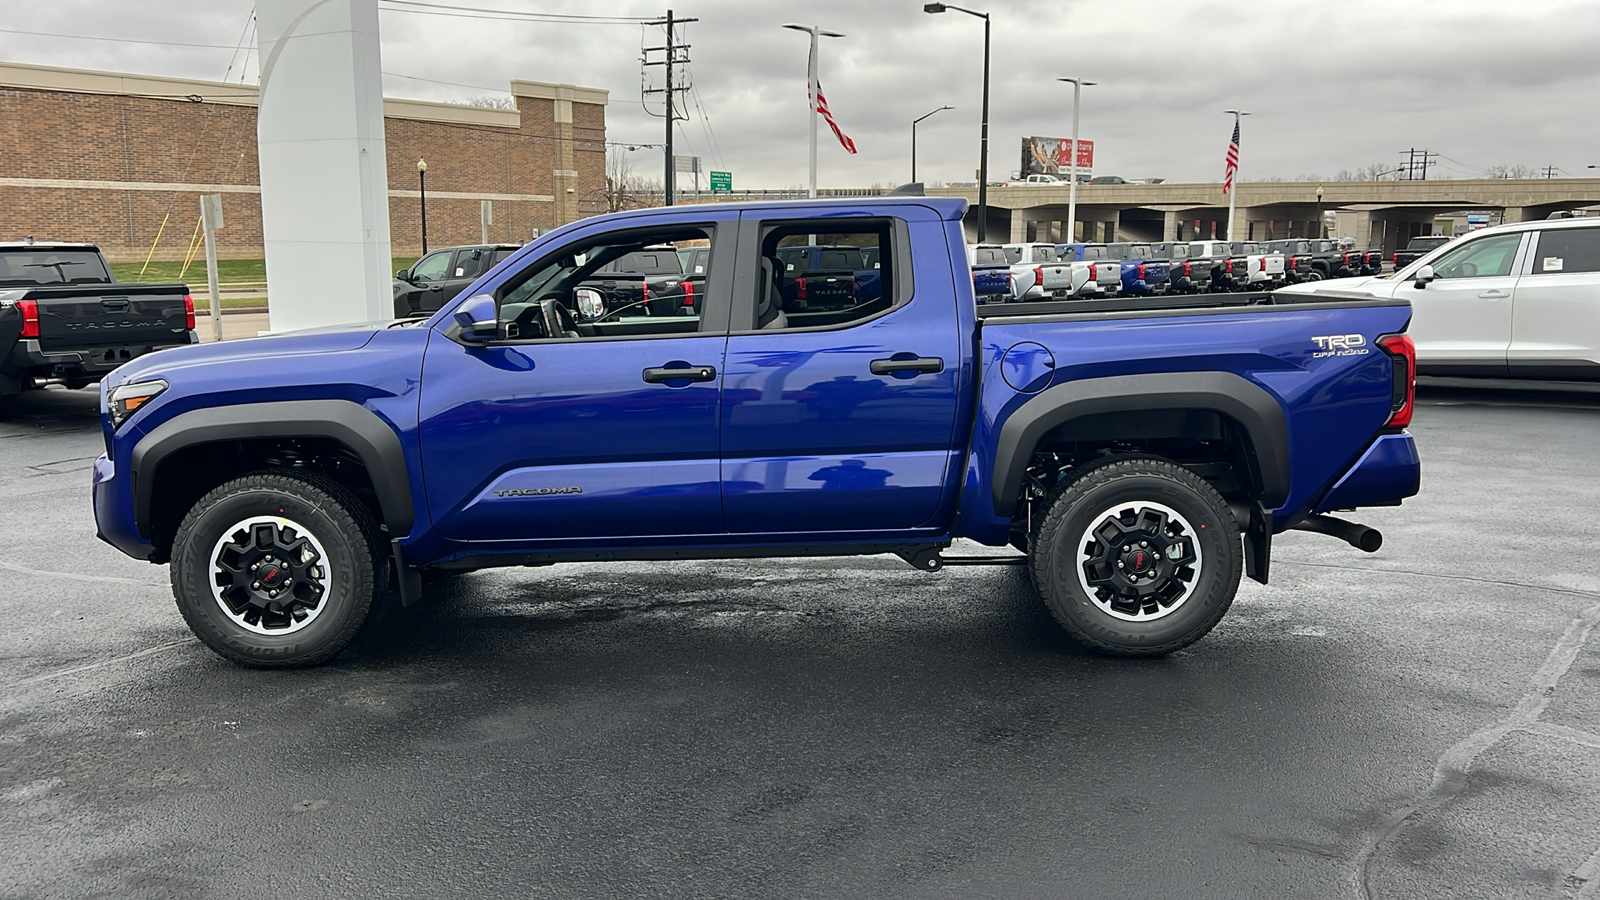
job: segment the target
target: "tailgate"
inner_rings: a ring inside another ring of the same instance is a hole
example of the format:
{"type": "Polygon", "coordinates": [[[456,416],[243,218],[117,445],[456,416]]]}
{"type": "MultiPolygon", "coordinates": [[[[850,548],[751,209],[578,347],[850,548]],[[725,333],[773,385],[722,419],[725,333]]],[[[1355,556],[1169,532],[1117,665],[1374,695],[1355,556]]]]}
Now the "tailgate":
{"type": "Polygon", "coordinates": [[[1167,262],[1144,262],[1145,271],[1144,280],[1148,283],[1156,283],[1168,281],[1170,277],[1170,268],[1167,262]]]}
{"type": "Polygon", "coordinates": [[[1044,265],[1042,269],[1043,281],[1041,285],[1046,292],[1063,291],[1070,291],[1073,287],[1072,267],[1068,265],[1044,265]]]}
{"type": "Polygon", "coordinates": [[[1100,261],[1092,264],[1095,280],[1103,289],[1120,289],[1122,279],[1120,263],[1100,261]]]}
{"type": "Polygon", "coordinates": [[[182,284],[98,284],[92,285],[36,288],[29,291],[27,298],[38,303],[40,349],[47,352],[122,345],[164,346],[188,343],[189,322],[188,287],[182,284]]]}
{"type": "Polygon", "coordinates": [[[1285,271],[1284,257],[1277,255],[1267,255],[1263,257],[1265,262],[1263,270],[1270,275],[1283,275],[1285,271]]]}

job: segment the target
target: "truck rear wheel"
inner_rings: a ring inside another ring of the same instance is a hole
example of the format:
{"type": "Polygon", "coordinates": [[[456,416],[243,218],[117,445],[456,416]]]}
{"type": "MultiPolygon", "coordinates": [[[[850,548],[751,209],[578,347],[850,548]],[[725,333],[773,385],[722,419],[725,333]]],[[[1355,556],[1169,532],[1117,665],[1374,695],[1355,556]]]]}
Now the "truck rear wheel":
{"type": "Polygon", "coordinates": [[[195,635],[215,652],[237,663],[262,668],[304,667],[324,662],[340,652],[364,626],[387,583],[387,563],[379,527],[371,512],[345,487],[318,474],[295,472],[259,472],[229,481],[207,493],[189,510],[174,539],[170,576],[177,605],[195,635]]]}
{"type": "Polygon", "coordinates": [[[1054,491],[1030,541],[1030,572],[1043,601],[1061,626],[1078,642],[1102,653],[1125,656],[1160,656],[1190,645],[1210,631],[1230,607],[1243,572],[1239,529],[1224,499],[1196,473],[1168,461],[1145,457],[1124,457],[1082,471],[1054,491]]]}

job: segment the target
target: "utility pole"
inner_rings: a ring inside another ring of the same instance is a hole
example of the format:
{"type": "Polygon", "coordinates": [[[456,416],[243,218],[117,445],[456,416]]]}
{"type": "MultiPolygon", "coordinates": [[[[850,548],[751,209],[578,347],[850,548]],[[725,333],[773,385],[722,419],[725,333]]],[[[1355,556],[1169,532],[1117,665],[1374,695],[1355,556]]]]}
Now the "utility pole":
{"type": "Polygon", "coordinates": [[[1544,177],[1547,179],[1553,179],[1555,176],[1555,171],[1556,167],[1552,165],[1545,167],[1544,177]]]}
{"type": "Polygon", "coordinates": [[[1401,165],[1400,170],[1406,172],[1406,180],[1427,180],[1427,169],[1431,166],[1438,164],[1436,158],[1438,154],[1422,149],[1411,148],[1406,151],[1401,151],[1407,158],[1407,162],[1401,165]]]}
{"type": "Polygon", "coordinates": [[[645,24],[665,26],[665,46],[643,48],[646,57],[642,62],[643,66],[661,65],[665,67],[665,89],[644,89],[643,94],[663,94],[665,99],[664,109],[665,131],[664,206],[674,206],[675,161],[673,153],[673,140],[674,122],[688,118],[676,116],[675,94],[686,92],[689,87],[674,87],[674,67],[690,62],[688,54],[689,45],[675,43],[674,25],[698,22],[698,18],[678,18],[670,8],[663,19],[653,21],[645,24]],[[649,53],[664,51],[663,59],[655,61],[649,59],[649,53]]]}

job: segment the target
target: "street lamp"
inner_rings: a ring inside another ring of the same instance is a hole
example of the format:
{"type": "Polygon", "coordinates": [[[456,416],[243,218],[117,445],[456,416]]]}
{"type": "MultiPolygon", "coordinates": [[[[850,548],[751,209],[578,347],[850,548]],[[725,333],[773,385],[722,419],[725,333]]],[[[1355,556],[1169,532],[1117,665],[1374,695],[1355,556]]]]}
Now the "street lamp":
{"type": "Polygon", "coordinates": [[[418,170],[419,182],[420,213],[421,229],[422,255],[428,253],[427,238],[426,211],[425,176],[427,168],[426,159],[419,158],[416,165],[418,170]]]}
{"type": "Polygon", "coordinates": [[[809,164],[809,197],[813,198],[817,197],[817,168],[818,100],[818,36],[840,38],[845,34],[826,30],[814,25],[809,26],[790,23],[781,27],[808,33],[810,37],[810,46],[808,70],[808,101],[810,108],[809,164]]]}
{"type": "Polygon", "coordinates": [[[917,182],[916,169],[916,127],[918,123],[932,116],[938,112],[952,109],[954,108],[947,105],[938,108],[914,120],[911,124],[911,182],[917,182]]]}
{"type": "Polygon", "coordinates": [[[1316,190],[1317,208],[1316,220],[1319,239],[1325,237],[1325,228],[1322,207],[1324,192],[1323,186],[1319,185],[1316,190]]]}
{"type": "Polygon", "coordinates": [[[987,210],[987,167],[989,103],[990,37],[991,23],[989,14],[945,3],[933,2],[924,4],[924,13],[941,14],[951,9],[984,19],[984,55],[982,88],[981,141],[979,176],[977,240],[981,243],[986,240],[987,210]]]}
{"type": "Polygon", "coordinates": [[[1073,120],[1070,151],[1069,213],[1068,224],[1068,242],[1076,242],[1076,204],[1078,143],[1079,105],[1082,86],[1092,86],[1097,83],[1085,81],[1079,78],[1058,78],[1058,81],[1069,82],[1074,85],[1073,98],[1073,120]]]}
{"type": "MultiPolygon", "coordinates": [[[[1235,182],[1229,191],[1229,201],[1227,225],[1227,240],[1231,243],[1234,239],[1234,222],[1239,179],[1235,177],[1235,182]]],[[[1235,119],[1236,130],[1238,129],[1240,117],[1253,114],[1249,112],[1237,109],[1228,109],[1224,113],[1233,115],[1235,119]]],[[[1235,170],[1235,176],[1237,176],[1238,167],[1236,154],[1234,166],[1235,170]]]]}

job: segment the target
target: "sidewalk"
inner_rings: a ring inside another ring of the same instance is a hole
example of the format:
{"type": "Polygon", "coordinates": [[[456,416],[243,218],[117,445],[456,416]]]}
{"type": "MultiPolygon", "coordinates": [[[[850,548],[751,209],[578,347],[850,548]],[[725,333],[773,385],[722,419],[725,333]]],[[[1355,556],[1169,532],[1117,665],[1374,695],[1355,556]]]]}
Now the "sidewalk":
{"type": "MultiPolygon", "coordinates": [[[[234,313],[221,315],[223,340],[233,340],[257,336],[259,332],[265,332],[268,327],[268,313],[234,313]]],[[[212,342],[213,328],[209,312],[197,312],[196,329],[202,343],[212,342]]]]}

